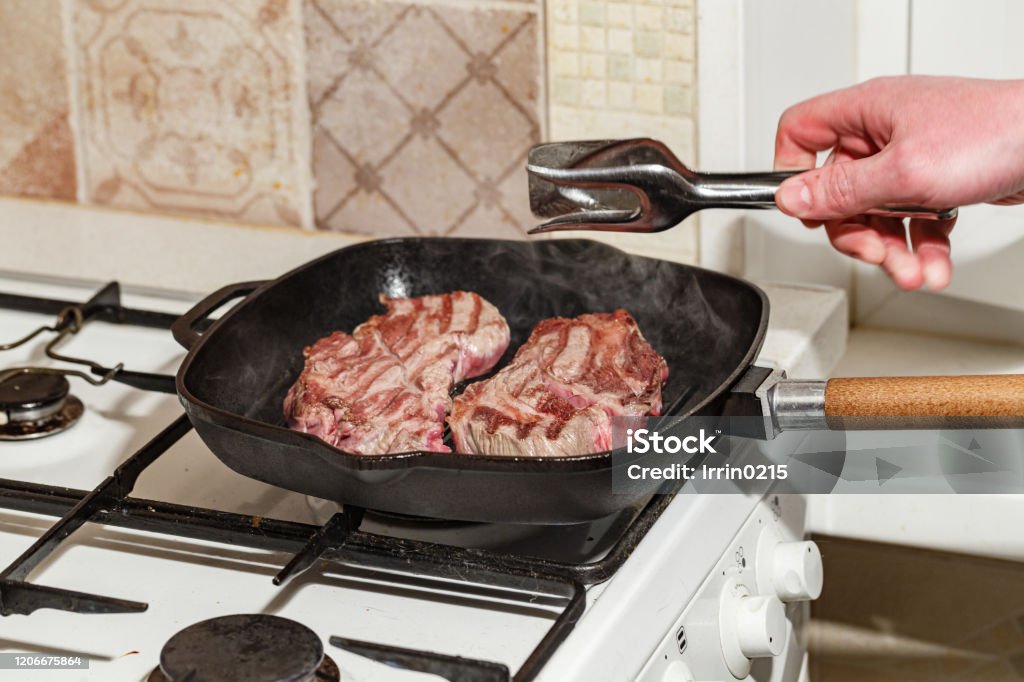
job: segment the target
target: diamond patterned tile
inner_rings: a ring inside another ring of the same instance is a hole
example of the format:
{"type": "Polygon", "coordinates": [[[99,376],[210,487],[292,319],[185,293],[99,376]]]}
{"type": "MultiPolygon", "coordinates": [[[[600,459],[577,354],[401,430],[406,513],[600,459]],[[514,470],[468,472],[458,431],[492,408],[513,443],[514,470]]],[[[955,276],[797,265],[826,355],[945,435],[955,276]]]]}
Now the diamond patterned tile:
{"type": "Polygon", "coordinates": [[[538,105],[541,82],[539,78],[524,78],[521,74],[540,74],[540,68],[538,61],[538,34],[534,20],[531,24],[525,27],[509,40],[493,59],[497,68],[496,79],[514,100],[535,113],[538,105]]]}
{"type": "Polygon", "coordinates": [[[315,207],[317,227],[385,236],[405,234],[501,236],[522,235],[531,225],[524,191],[513,198],[502,191],[510,175],[521,175],[526,150],[541,138],[542,67],[537,55],[539,2],[524,2],[522,10],[495,9],[479,2],[454,6],[344,0],[306,0],[304,13],[309,54],[307,74],[315,134],[313,168],[317,183],[315,207]],[[334,151],[319,153],[320,145],[333,145],[334,151]],[[351,184],[359,190],[341,190],[351,184]]]}
{"type": "Polygon", "coordinates": [[[314,194],[315,204],[315,212],[319,215],[328,215],[335,210],[350,193],[358,189],[355,177],[356,166],[325,131],[316,130],[314,134],[313,149],[313,163],[325,169],[325,174],[318,179],[320,185],[314,194]]]}
{"type": "Polygon", "coordinates": [[[502,177],[509,168],[511,162],[537,139],[536,125],[527,112],[519,109],[513,101],[503,102],[504,94],[490,79],[481,82],[474,80],[461,89],[439,116],[441,127],[436,133],[479,181],[485,178],[496,179],[502,177]],[[464,131],[476,129],[482,134],[466,135],[464,131]]]}
{"type": "Polygon", "coordinates": [[[308,191],[297,107],[295,51],[288,49],[289,41],[299,31],[289,7],[300,0],[190,0],[154,5],[143,0],[95,1],[72,3],[80,110],[79,125],[87,199],[96,203],[291,225],[303,223],[301,215],[308,191]]]}
{"type": "Polygon", "coordinates": [[[438,9],[410,5],[375,49],[376,65],[382,80],[414,106],[437,108],[448,93],[467,77],[466,68],[457,68],[467,63],[467,54],[453,33],[443,22],[438,9]]]}
{"type": "Polygon", "coordinates": [[[355,68],[350,71],[337,84],[317,109],[316,127],[326,135],[330,136],[354,158],[360,161],[379,163],[390,153],[409,132],[410,113],[406,104],[389,88],[380,88],[380,77],[369,69],[355,68]]]}
{"type": "Polygon", "coordinates": [[[470,177],[443,148],[436,138],[416,135],[406,144],[396,158],[381,169],[384,193],[393,199],[403,210],[408,220],[419,233],[426,225],[432,234],[444,234],[453,229],[470,209],[474,199],[472,192],[474,188],[470,177]]]}
{"type": "Polygon", "coordinates": [[[0,194],[35,196],[74,200],[76,193],[74,146],[68,121],[69,102],[62,35],[61,4],[59,0],[6,0],[0,4],[0,194]]]}

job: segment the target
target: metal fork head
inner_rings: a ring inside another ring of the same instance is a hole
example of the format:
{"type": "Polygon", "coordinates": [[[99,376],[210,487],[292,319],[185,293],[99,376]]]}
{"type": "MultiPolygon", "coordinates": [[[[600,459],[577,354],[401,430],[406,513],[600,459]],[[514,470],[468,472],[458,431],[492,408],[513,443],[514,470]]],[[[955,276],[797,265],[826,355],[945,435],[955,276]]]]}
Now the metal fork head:
{"type": "Polygon", "coordinates": [[[686,200],[696,192],[692,182],[695,174],[684,166],[663,143],[648,138],[614,141],[589,141],[541,144],[532,148],[528,156],[529,194],[531,209],[535,216],[550,219],[529,234],[567,230],[595,230],[643,233],[658,232],[673,227],[699,207],[686,200]]]}

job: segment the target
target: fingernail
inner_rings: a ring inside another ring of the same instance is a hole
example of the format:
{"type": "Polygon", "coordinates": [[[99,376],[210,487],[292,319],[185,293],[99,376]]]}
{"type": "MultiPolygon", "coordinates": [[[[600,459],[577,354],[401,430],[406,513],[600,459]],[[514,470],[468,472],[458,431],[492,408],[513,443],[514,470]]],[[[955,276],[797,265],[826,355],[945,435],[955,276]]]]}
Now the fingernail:
{"type": "Polygon", "coordinates": [[[811,194],[807,185],[801,181],[791,181],[783,184],[778,192],[777,201],[786,211],[798,215],[808,210],[811,205],[811,194]]]}
{"type": "Polygon", "coordinates": [[[943,289],[949,284],[949,270],[946,264],[941,261],[930,261],[924,267],[924,278],[927,288],[932,291],[938,291],[943,289]]]}

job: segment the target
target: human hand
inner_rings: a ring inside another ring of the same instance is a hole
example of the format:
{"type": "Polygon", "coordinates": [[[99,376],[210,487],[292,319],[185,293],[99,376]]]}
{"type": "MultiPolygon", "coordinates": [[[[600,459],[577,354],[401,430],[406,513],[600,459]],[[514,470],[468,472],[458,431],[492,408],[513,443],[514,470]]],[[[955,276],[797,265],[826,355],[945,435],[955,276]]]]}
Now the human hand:
{"type": "Polygon", "coordinates": [[[823,166],[786,180],[776,194],[776,203],[783,212],[801,219],[809,228],[824,225],[834,248],[845,254],[882,267],[900,288],[913,290],[925,285],[933,291],[947,287],[951,277],[949,234],[955,221],[912,219],[909,224],[910,249],[902,220],[864,215],[866,210],[887,205],[915,205],[940,208],[985,202],[1007,204],[1024,202],[1024,82],[917,76],[904,76],[877,79],[807,100],[791,107],[780,117],[775,144],[775,169],[813,168],[818,151],[833,149],[823,166]]]}

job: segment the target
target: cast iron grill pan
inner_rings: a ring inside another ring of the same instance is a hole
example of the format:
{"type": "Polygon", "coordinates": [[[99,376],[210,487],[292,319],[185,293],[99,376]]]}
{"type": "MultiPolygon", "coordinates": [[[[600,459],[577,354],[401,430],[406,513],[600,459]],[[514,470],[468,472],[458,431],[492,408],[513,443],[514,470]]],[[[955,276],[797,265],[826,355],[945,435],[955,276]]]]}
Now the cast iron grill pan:
{"type": "Polygon", "coordinates": [[[269,282],[232,285],[210,295],[175,324],[175,337],[190,350],[177,375],[178,394],[200,436],[220,460],[241,474],[287,489],[366,508],[417,516],[474,521],[557,524],[593,520],[637,503],[656,490],[657,483],[637,481],[636,490],[612,494],[610,452],[563,458],[524,458],[418,452],[372,456],[348,454],[310,435],[287,430],[282,412],[283,397],[303,367],[302,348],[335,330],[349,331],[382,309],[377,295],[407,297],[461,290],[474,291],[495,304],[511,325],[511,345],[498,366],[504,366],[540,319],[625,308],[634,316],[648,341],[666,359],[671,373],[663,392],[666,415],[718,414],[729,388],[754,359],[762,342],[768,315],[767,299],[757,287],[735,278],[686,265],[634,256],[597,242],[577,239],[527,242],[444,238],[410,238],[369,242],[338,250],[269,282]],[[201,336],[192,329],[208,314],[228,300],[249,294],[201,336]]]}

